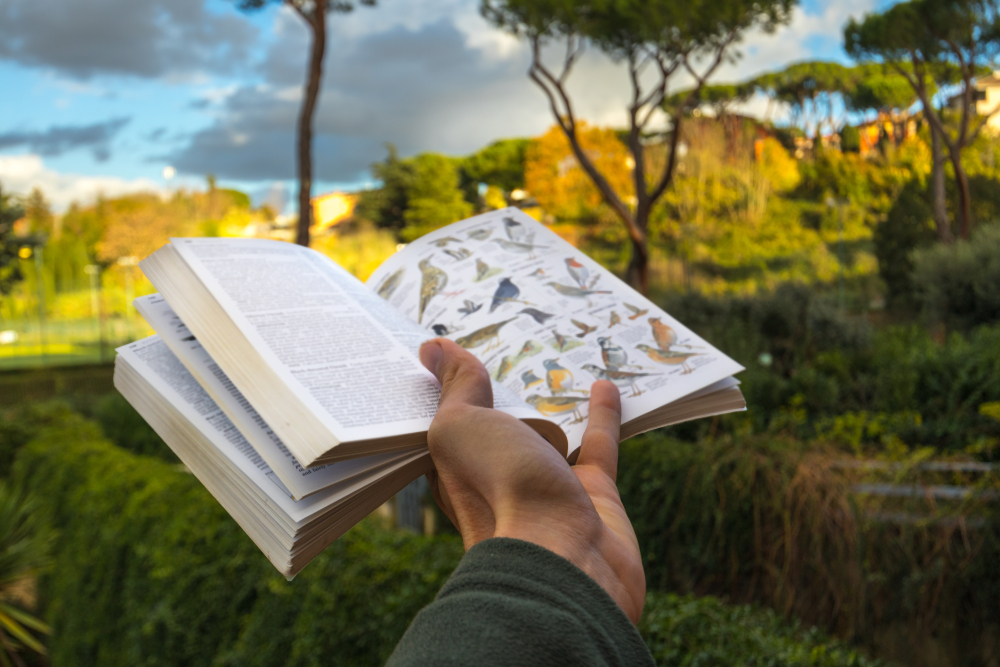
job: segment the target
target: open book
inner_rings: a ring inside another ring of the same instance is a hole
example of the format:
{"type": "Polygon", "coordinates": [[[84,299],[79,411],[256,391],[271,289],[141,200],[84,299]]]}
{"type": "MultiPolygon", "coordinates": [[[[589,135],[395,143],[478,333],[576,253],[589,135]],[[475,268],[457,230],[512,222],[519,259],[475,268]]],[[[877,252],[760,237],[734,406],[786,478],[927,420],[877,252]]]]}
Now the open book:
{"type": "Polygon", "coordinates": [[[515,209],[502,209],[453,224],[411,243],[380,266],[365,285],[318,252],[287,243],[250,239],[175,239],[139,264],[160,294],[136,299],[136,307],[159,335],[120,348],[115,384],[285,574],[294,574],[333,539],[429,468],[425,437],[439,400],[439,383],[418,361],[419,344],[438,335],[451,338],[480,358],[492,376],[495,407],[525,421],[572,462],[577,455],[586,423],[589,386],[597,379],[609,379],[622,389],[623,439],[660,426],[746,408],[734,376],[742,368],[538,222],[515,209]]]}

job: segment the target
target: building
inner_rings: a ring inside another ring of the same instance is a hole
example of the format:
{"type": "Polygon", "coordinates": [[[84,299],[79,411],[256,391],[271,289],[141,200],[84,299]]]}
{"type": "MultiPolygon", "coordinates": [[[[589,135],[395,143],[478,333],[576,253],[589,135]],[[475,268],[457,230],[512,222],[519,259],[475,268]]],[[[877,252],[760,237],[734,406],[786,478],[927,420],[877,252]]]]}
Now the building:
{"type": "Polygon", "coordinates": [[[313,211],[314,224],[313,229],[314,233],[321,233],[352,217],[357,200],[357,195],[335,191],[315,197],[311,200],[313,211]]]}
{"type": "Polygon", "coordinates": [[[1000,134],[1000,113],[992,113],[1000,109],[1000,69],[987,76],[978,79],[975,84],[974,100],[976,113],[981,116],[990,116],[986,126],[996,134],[1000,134]]]}

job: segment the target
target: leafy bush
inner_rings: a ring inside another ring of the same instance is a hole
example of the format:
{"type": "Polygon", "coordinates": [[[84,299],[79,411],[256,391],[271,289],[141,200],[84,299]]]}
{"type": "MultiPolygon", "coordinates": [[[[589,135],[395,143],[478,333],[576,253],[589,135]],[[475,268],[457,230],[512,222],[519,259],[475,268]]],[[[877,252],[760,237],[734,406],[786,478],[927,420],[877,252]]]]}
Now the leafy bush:
{"type": "Polygon", "coordinates": [[[636,531],[650,589],[719,596],[738,603],[757,602],[880,652],[880,656],[910,664],[925,664],[930,654],[947,655],[951,664],[970,664],[993,647],[995,626],[1000,620],[1000,584],[994,565],[1000,557],[1000,513],[990,495],[1000,493],[1000,475],[993,473],[971,480],[948,473],[928,473],[919,468],[926,451],[900,460],[903,465],[880,475],[837,465],[843,455],[787,438],[768,436],[724,437],[692,444],[651,434],[622,443],[617,484],[636,531]],[[852,489],[857,483],[882,481],[913,485],[952,483],[978,490],[963,501],[949,502],[924,497],[902,498],[857,495],[852,489]],[[884,641],[893,630],[909,638],[901,645],[885,648],[884,641]]]}
{"type": "Polygon", "coordinates": [[[868,659],[861,653],[825,636],[816,627],[806,630],[788,623],[770,609],[756,609],[749,605],[727,605],[713,597],[682,596],[652,592],[648,596],[639,628],[658,665],[684,667],[726,667],[745,664],[766,665],[773,667],[825,667],[830,666],[873,667],[883,663],[868,659]]]}
{"type": "Polygon", "coordinates": [[[178,458],[122,395],[116,391],[106,395],[98,401],[93,416],[100,425],[105,436],[119,447],[140,455],[153,456],[171,462],[179,462],[178,458]]]}
{"type": "Polygon", "coordinates": [[[968,242],[960,240],[949,246],[940,245],[916,251],[913,256],[913,281],[917,298],[926,314],[955,328],[967,329],[977,325],[1000,321],[1000,224],[979,227],[968,242]]]}
{"type": "Polygon", "coordinates": [[[936,236],[929,194],[925,185],[920,180],[913,180],[905,186],[882,222],[877,225],[874,235],[875,251],[879,265],[879,273],[887,288],[887,302],[890,307],[906,309],[913,307],[913,290],[911,277],[913,270],[912,252],[916,249],[926,247],[934,243],[936,236]]]}

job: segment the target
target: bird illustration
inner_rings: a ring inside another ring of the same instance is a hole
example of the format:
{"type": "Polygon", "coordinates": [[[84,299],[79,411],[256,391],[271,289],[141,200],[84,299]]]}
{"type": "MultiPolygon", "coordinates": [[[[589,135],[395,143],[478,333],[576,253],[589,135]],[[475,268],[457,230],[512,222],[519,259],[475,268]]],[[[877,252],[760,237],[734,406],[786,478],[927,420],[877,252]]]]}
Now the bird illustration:
{"type": "Polygon", "coordinates": [[[545,276],[546,275],[544,269],[540,268],[538,268],[532,273],[527,277],[540,278],[541,278],[545,276]]]}
{"type": "Polygon", "coordinates": [[[492,314],[501,304],[519,301],[517,297],[521,294],[518,287],[511,282],[510,278],[505,278],[501,279],[497,288],[494,293],[493,299],[491,304],[490,311],[492,314]]]}
{"type": "Polygon", "coordinates": [[[539,324],[545,324],[546,321],[555,315],[543,312],[534,308],[524,308],[518,313],[528,315],[534,319],[539,324]]]}
{"type": "Polygon", "coordinates": [[[500,273],[502,269],[498,267],[491,267],[481,259],[477,258],[476,263],[476,277],[474,278],[474,282],[480,282],[484,280],[500,273]]]}
{"type": "Polygon", "coordinates": [[[446,273],[440,269],[430,264],[430,256],[420,261],[418,265],[422,274],[418,323],[422,323],[422,317],[430,300],[441,292],[447,285],[448,281],[448,277],[446,273]]]}
{"type": "Polygon", "coordinates": [[[630,311],[633,313],[629,318],[630,320],[634,320],[648,313],[648,309],[641,309],[641,310],[637,307],[627,303],[622,304],[630,311]]]}
{"type": "Polygon", "coordinates": [[[483,241],[487,239],[493,233],[493,228],[481,228],[468,232],[468,237],[474,240],[483,241]]]}
{"type": "Polygon", "coordinates": [[[506,234],[511,241],[520,243],[526,240],[527,229],[525,228],[523,224],[509,217],[504,217],[503,222],[506,234]]]}
{"type": "Polygon", "coordinates": [[[553,395],[558,395],[574,391],[586,394],[590,393],[585,390],[573,390],[574,377],[571,371],[563,367],[558,363],[558,359],[550,359],[542,361],[546,371],[546,382],[549,389],[553,395]]]}
{"type": "Polygon", "coordinates": [[[684,368],[683,374],[690,374],[694,369],[689,366],[689,358],[704,353],[681,352],[654,348],[644,344],[640,344],[635,347],[642,351],[652,360],[658,363],[675,366],[679,365],[684,368]]]}
{"type": "Polygon", "coordinates": [[[589,270],[582,264],[573,258],[567,258],[565,261],[568,273],[580,288],[586,289],[589,276],[589,270]]]}
{"type": "Polygon", "coordinates": [[[562,352],[567,342],[568,342],[565,336],[561,335],[557,330],[553,330],[554,338],[559,347],[559,351],[562,352]]]}
{"type": "Polygon", "coordinates": [[[589,401],[586,398],[561,396],[555,397],[545,397],[535,394],[529,396],[525,399],[527,403],[531,405],[539,412],[547,416],[556,416],[572,412],[577,419],[572,423],[577,423],[582,422],[586,417],[579,412],[580,404],[589,401]]]}
{"type": "Polygon", "coordinates": [[[526,390],[541,383],[542,379],[538,377],[534,374],[532,370],[527,370],[521,374],[521,379],[524,384],[523,390],[526,390]]]}
{"type": "Polygon", "coordinates": [[[619,315],[618,315],[616,311],[611,311],[610,318],[609,329],[616,325],[621,323],[621,319],[619,315]]]}
{"type": "Polygon", "coordinates": [[[504,239],[496,238],[491,241],[498,243],[505,251],[520,254],[528,254],[531,259],[535,258],[535,249],[546,249],[549,246],[538,246],[531,243],[520,243],[511,241],[504,239]]]}
{"type": "Polygon", "coordinates": [[[466,349],[473,349],[482,345],[488,342],[490,343],[485,352],[500,346],[499,332],[503,326],[517,318],[514,317],[476,330],[465,336],[456,339],[455,342],[466,349]]]}
{"type": "Polygon", "coordinates": [[[574,298],[587,299],[589,305],[590,301],[589,297],[594,294],[611,294],[611,291],[597,291],[585,289],[573,286],[569,286],[558,283],[553,280],[545,284],[551,287],[560,294],[567,297],[574,298]]]}
{"type": "Polygon", "coordinates": [[[510,355],[503,357],[500,361],[495,374],[495,379],[500,382],[504,381],[509,373],[513,368],[513,364],[510,355]]]}
{"type": "Polygon", "coordinates": [[[449,236],[432,242],[434,246],[438,248],[442,248],[446,247],[448,243],[453,242],[457,243],[461,243],[461,240],[449,236]]]}
{"type": "Polygon", "coordinates": [[[431,326],[431,330],[438,336],[446,336],[461,330],[461,328],[454,327],[450,327],[446,325],[438,323],[431,326]]]}
{"type": "Polygon", "coordinates": [[[636,382],[641,378],[659,374],[651,373],[636,373],[617,370],[605,369],[599,367],[593,364],[586,364],[582,367],[593,375],[599,380],[608,380],[612,382],[620,388],[630,387],[633,393],[627,397],[633,397],[641,395],[643,391],[637,389],[636,382]]]}
{"type": "Polygon", "coordinates": [[[405,272],[405,267],[399,269],[384,279],[377,289],[377,294],[384,299],[388,300],[402,282],[402,278],[405,272]]]}
{"type": "Polygon", "coordinates": [[[648,320],[652,328],[652,335],[658,347],[662,350],[667,350],[677,342],[677,334],[670,326],[661,323],[659,316],[648,320]]]}
{"type": "Polygon", "coordinates": [[[581,329],[581,333],[576,334],[578,338],[584,338],[588,334],[596,330],[598,328],[595,326],[591,326],[571,318],[571,323],[581,329]]]}
{"type": "Polygon", "coordinates": [[[517,356],[520,357],[528,354],[534,351],[536,343],[532,340],[528,340],[522,347],[517,356]]]}
{"type": "Polygon", "coordinates": [[[602,360],[606,368],[610,370],[619,370],[625,366],[629,366],[627,354],[623,348],[613,343],[609,337],[599,337],[597,341],[601,348],[601,354],[602,360]]]}
{"type": "Polygon", "coordinates": [[[448,255],[457,261],[461,261],[471,256],[471,252],[464,248],[459,248],[457,251],[449,249],[445,249],[444,253],[448,255]]]}
{"type": "Polygon", "coordinates": [[[470,300],[464,300],[464,305],[458,309],[458,312],[463,313],[462,318],[463,318],[476,312],[482,308],[482,304],[477,304],[470,300]]]}

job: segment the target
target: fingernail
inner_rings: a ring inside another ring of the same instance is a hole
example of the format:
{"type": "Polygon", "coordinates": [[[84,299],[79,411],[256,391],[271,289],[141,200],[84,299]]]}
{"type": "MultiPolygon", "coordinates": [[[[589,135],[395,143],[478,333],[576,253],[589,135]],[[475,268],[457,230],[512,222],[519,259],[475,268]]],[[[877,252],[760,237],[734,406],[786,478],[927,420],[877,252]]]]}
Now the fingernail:
{"type": "Polygon", "coordinates": [[[426,368],[437,376],[440,363],[443,353],[441,346],[435,341],[426,341],[421,346],[419,354],[421,362],[426,368]]]}

